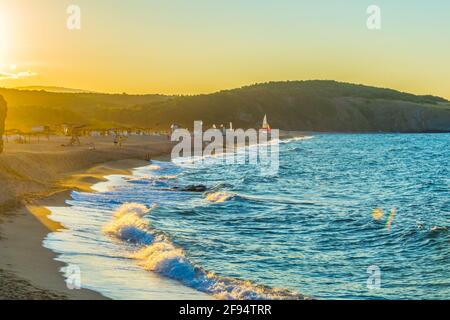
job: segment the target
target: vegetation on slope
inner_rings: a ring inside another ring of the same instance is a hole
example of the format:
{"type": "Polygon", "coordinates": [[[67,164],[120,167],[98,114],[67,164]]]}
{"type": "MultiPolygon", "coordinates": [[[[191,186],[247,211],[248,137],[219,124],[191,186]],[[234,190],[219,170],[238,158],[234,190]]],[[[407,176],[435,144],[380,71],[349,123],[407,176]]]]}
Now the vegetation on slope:
{"type": "Polygon", "coordinates": [[[89,124],[94,127],[142,127],[166,130],[175,121],[185,127],[192,127],[193,120],[203,120],[206,125],[218,124],[232,122],[237,126],[246,128],[260,125],[264,114],[267,114],[272,126],[289,130],[356,132],[390,131],[413,132],[436,131],[450,131],[450,103],[443,98],[431,96],[419,96],[393,90],[331,81],[290,81],[286,82],[273,82],[248,86],[237,89],[222,91],[213,94],[190,96],[134,95],[113,95],[90,93],[71,94],[51,93],[39,91],[22,91],[6,89],[0,89],[0,94],[4,95],[10,106],[8,128],[35,125],[53,125],[64,122],[89,124]]]}

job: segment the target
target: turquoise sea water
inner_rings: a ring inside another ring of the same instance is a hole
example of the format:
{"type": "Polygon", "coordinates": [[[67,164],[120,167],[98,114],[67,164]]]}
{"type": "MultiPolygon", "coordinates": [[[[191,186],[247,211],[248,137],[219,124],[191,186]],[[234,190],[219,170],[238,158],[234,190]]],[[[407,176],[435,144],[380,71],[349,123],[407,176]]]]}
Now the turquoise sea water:
{"type": "Polygon", "coordinates": [[[67,226],[67,230],[49,235],[43,244],[58,253],[60,260],[79,266],[83,276],[82,285],[114,298],[203,298],[207,297],[249,299],[268,298],[300,298],[304,295],[320,299],[450,299],[450,134],[319,134],[310,139],[280,142],[279,174],[272,176],[262,175],[252,164],[228,165],[215,158],[184,164],[161,162],[136,170],[133,176],[113,176],[108,183],[97,185],[101,192],[91,194],[74,192],[69,208],[52,208],[52,218],[67,226]],[[171,187],[203,184],[215,190],[213,196],[201,193],[173,191],[171,187]],[[367,271],[369,267],[379,270],[379,287],[368,286],[373,275],[367,271]],[[376,207],[380,209],[377,216],[372,213],[376,207]]]}

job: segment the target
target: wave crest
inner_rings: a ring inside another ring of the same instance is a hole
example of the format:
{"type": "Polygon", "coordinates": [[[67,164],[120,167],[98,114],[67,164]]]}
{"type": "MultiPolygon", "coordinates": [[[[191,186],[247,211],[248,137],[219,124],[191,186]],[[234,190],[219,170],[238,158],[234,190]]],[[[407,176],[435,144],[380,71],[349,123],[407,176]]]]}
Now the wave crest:
{"type": "Polygon", "coordinates": [[[117,238],[124,241],[143,244],[152,243],[154,236],[147,232],[150,227],[150,222],[142,218],[151,210],[142,204],[130,203],[125,203],[116,210],[113,216],[113,220],[104,226],[102,230],[106,235],[117,238]]]}
{"type": "Polygon", "coordinates": [[[229,200],[236,196],[236,194],[227,192],[213,192],[215,193],[211,193],[207,194],[206,199],[208,201],[217,203],[221,203],[229,200]]]}
{"type": "Polygon", "coordinates": [[[211,294],[220,299],[238,300],[281,299],[305,299],[302,295],[283,289],[276,289],[260,285],[247,281],[219,276],[193,264],[187,257],[183,249],[172,243],[166,235],[157,233],[152,227],[149,220],[144,218],[155,206],[150,209],[143,205],[134,203],[126,203],[118,208],[114,214],[112,221],[103,227],[103,232],[109,236],[142,246],[137,251],[131,254],[131,258],[138,260],[139,265],[147,270],[155,272],[172,279],[179,281],[185,285],[199,291],[211,294]]]}
{"type": "Polygon", "coordinates": [[[146,169],[153,171],[161,170],[161,166],[153,164],[148,166],[147,165],[146,169]]]}
{"type": "Polygon", "coordinates": [[[313,136],[299,136],[297,137],[289,138],[280,140],[280,143],[286,144],[287,143],[298,141],[305,140],[313,139],[315,137],[313,136]]]}

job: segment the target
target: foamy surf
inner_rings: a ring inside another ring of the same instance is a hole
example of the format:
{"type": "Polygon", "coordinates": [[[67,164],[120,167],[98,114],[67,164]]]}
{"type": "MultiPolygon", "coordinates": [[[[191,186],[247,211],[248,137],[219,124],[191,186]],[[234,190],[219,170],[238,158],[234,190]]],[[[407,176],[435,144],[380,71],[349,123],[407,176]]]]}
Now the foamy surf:
{"type": "Polygon", "coordinates": [[[448,156],[448,135],[421,135],[389,136],[384,135],[318,135],[312,140],[280,144],[280,173],[276,178],[261,175],[250,163],[231,166],[213,158],[187,166],[164,162],[151,162],[162,169],[139,168],[128,177],[108,176],[110,188],[100,193],[73,192],[70,207],[52,208],[51,218],[66,227],[59,232],[49,234],[43,244],[58,254],[56,259],[80,268],[82,275],[82,287],[95,290],[112,299],[201,299],[273,298],[287,299],[303,297],[291,292],[304,292],[321,299],[423,299],[446,299],[449,295],[445,282],[449,277],[446,255],[450,236],[448,229],[447,201],[448,187],[442,179],[442,164],[448,156]],[[366,291],[366,267],[381,262],[391,271],[382,273],[391,286],[375,291],[366,291]],[[395,205],[399,209],[388,233],[384,227],[373,222],[372,209],[380,206],[388,210],[395,205]],[[207,194],[217,192],[227,192],[237,194],[222,204],[208,201],[207,194]],[[183,187],[201,184],[210,188],[207,192],[186,192],[183,187]],[[115,217],[111,215],[124,203],[145,205],[132,206],[115,217]],[[406,154],[388,153],[395,143],[405,148],[406,154]],[[372,172],[379,169],[381,173],[361,178],[361,172],[372,172]],[[152,203],[165,204],[148,212],[152,203]],[[357,254],[358,258],[349,263],[349,254],[357,254]],[[400,202],[398,191],[400,185],[404,193],[400,202]],[[423,155],[433,154],[433,150],[441,150],[431,158],[423,155]],[[435,201],[433,206],[427,205],[431,196],[435,201]],[[404,271],[400,280],[397,270],[404,271]],[[290,291],[272,289],[287,287],[290,291]],[[401,257],[392,254],[401,251],[401,257]]]}
{"type": "Polygon", "coordinates": [[[144,244],[151,243],[155,237],[147,232],[150,228],[150,224],[148,220],[143,219],[143,216],[151,210],[144,205],[133,203],[126,203],[116,210],[113,216],[113,220],[105,226],[102,230],[106,235],[113,236],[126,241],[139,244],[144,244]]]}
{"type": "Polygon", "coordinates": [[[231,199],[236,196],[236,194],[228,192],[213,192],[215,193],[210,193],[206,195],[206,200],[210,202],[219,203],[225,202],[231,199]]]}
{"type": "Polygon", "coordinates": [[[259,142],[254,144],[246,145],[236,145],[232,152],[227,152],[227,150],[223,150],[223,152],[219,152],[215,154],[210,154],[198,156],[182,156],[172,159],[171,161],[178,166],[183,167],[194,167],[198,163],[203,163],[216,164],[221,161],[223,162],[227,160],[232,155],[235,157],[237,162],[241,161],[250,155],[257,156],[259,152],[258,148],[264,146],[271,147],[269,146],[300,140],[304,140],[310,137],[298,137],[285,140],[278,139],[274,139],[264,142],[259,142]]]}
{"type": "Polygon", "coordinates": [[[137,246],[136,251],[130,254],[131,258],[136,259],[139,265],[149,271],[155,272],[171,279],[176,280],[189,287],[205,293],[211,294],[218,299],[240,300],[281,299],[304,299],[305,297],[297,293],[288,290],[272,288],[239,279],[223,277],[207,271],[191,262],[183,249],[175,245],[165,234],[158,232],[151,227],[150,221],[146,215],[157,206],[149,208],[141,204],[135,203],[127,203],[120,206],[115,212],[111,221],[103,227],[103,232],[111,237],[137,246]]]}
{"type": "Polygon", "coordinates": [[[299,141],[312,139],[315,137],[313,136],[298,136],[300,137],[296,137],[285,139],[280,139],[279,142],[284,144],[299,141]]]}
{"type": "Polygon", "coordinates": [[[161,166],[157,165],[151,165],[146,167],[148,168],[146,169],[154,171],[158,170],[161,170],[161,166]]]}

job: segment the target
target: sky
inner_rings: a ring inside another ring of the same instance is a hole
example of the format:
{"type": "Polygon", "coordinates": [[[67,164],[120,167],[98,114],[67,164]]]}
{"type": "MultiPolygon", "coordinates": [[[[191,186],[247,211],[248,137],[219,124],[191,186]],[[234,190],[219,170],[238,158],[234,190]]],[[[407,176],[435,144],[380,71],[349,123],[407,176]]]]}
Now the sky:
{"type": "Polygon", "coordinates": [[[450,98],[450,1],[446,0],[253,0],[69,0],[0,0],[0,87],[15,87],[37,85],[66,87],[104,92],[183,94],[207,93],[268,81],[326,79],[386,87],[419,94],[431,94],[450,98]],[[366,9],[371,5],[377,5],[381,11],[381,30],[369,30],[366,23],[369,16],[366,9]],[[81,11],[81,29],[67,29],[67,7],[77,4],[81,11]]]}

